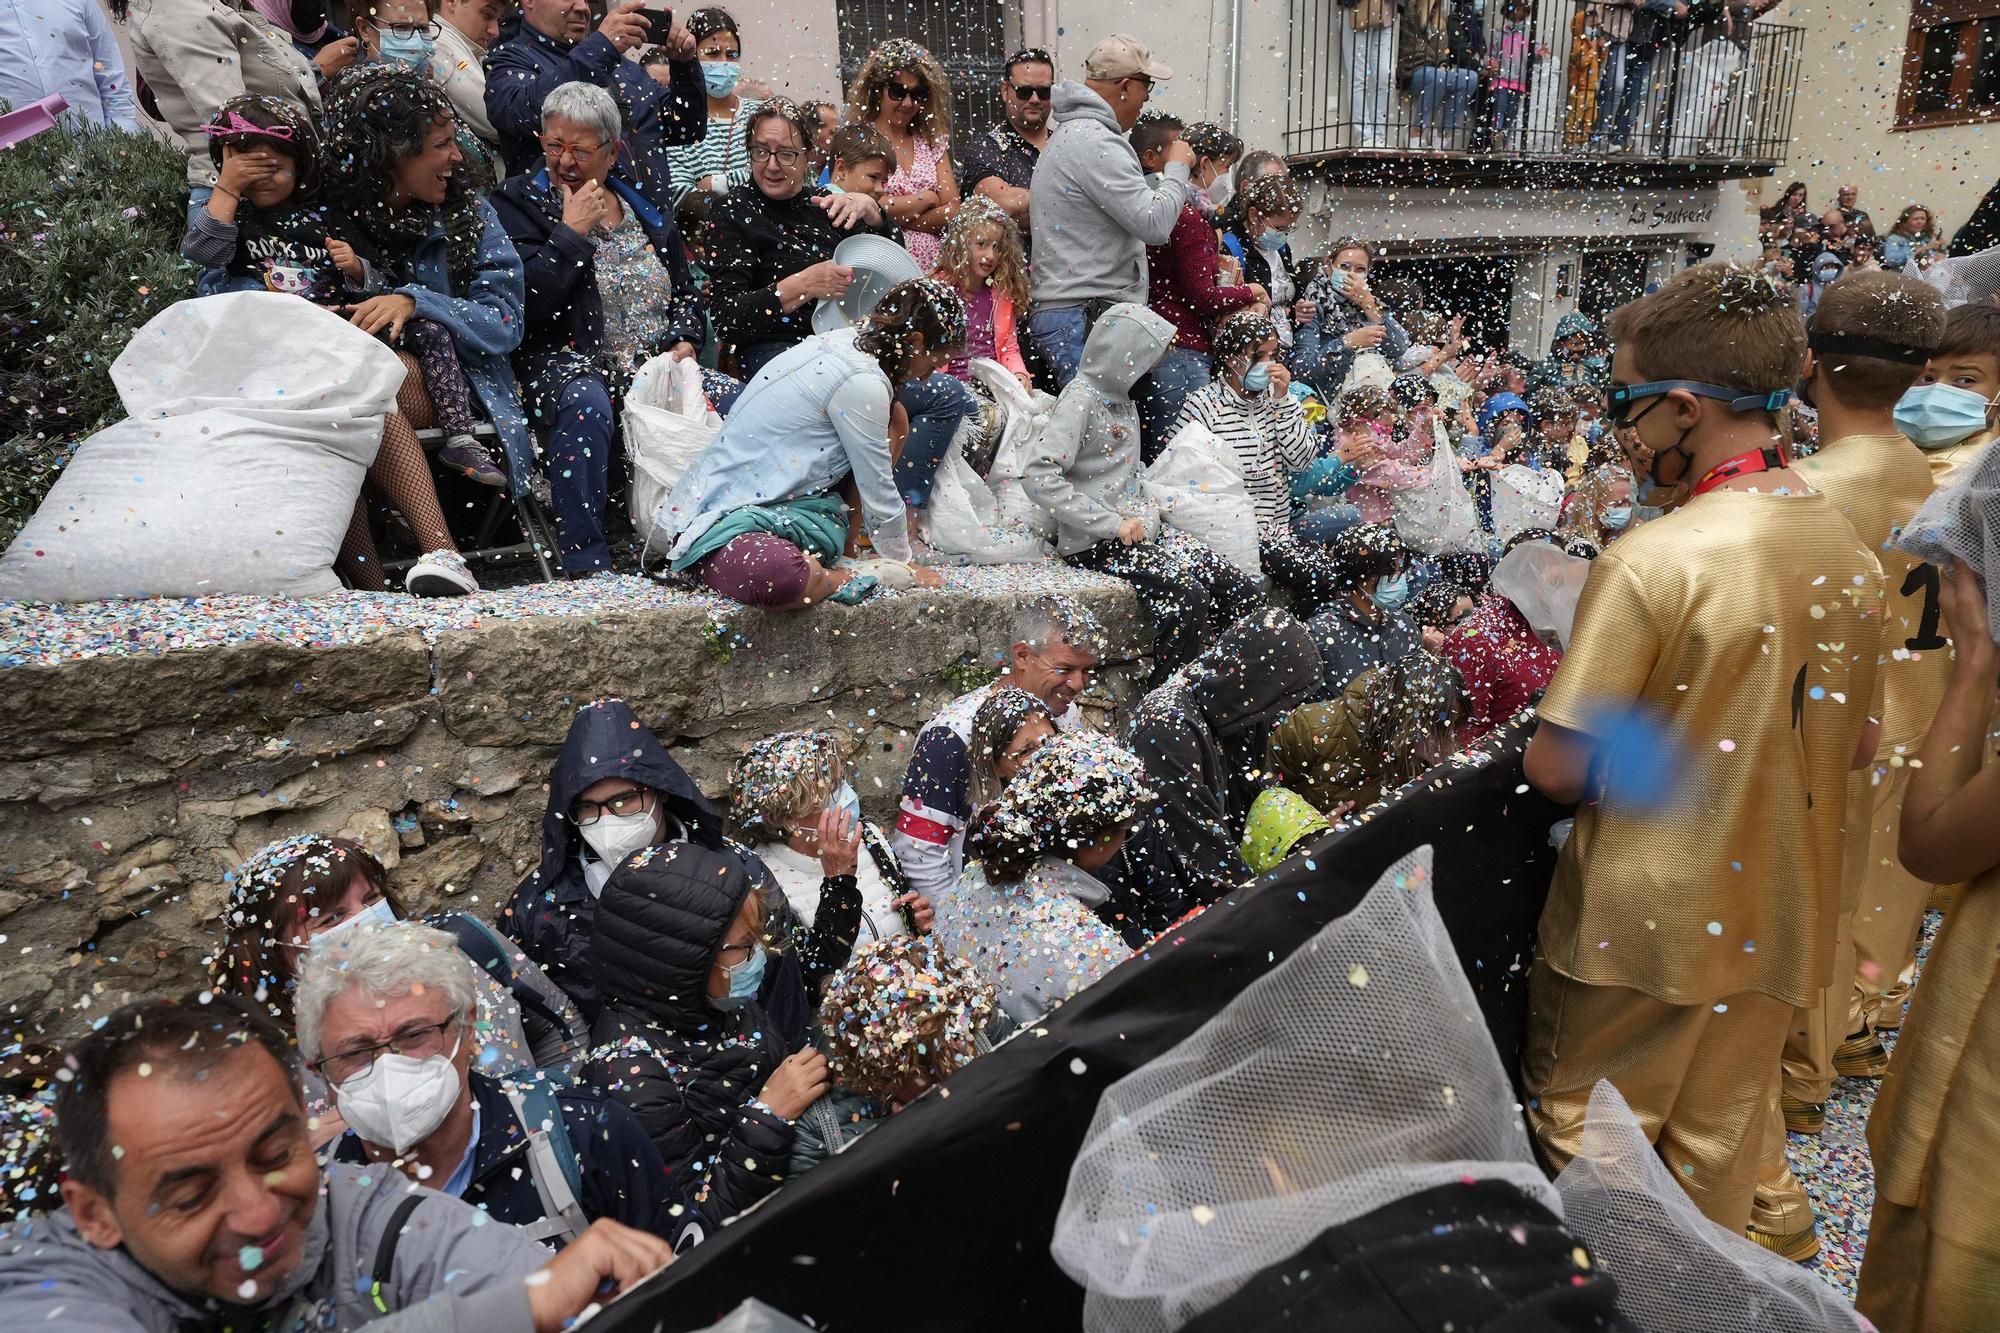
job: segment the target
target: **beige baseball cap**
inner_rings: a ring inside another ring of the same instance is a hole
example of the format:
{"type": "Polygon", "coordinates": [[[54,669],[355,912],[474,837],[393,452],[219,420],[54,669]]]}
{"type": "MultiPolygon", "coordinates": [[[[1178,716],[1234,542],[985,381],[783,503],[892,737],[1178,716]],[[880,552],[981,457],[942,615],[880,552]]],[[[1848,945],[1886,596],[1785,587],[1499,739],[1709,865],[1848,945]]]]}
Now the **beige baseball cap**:
{"type": "Polygon", "coordinates": [[[1105,81],[1142,76],[1158,81],[1172,79],[1173,69],[1152,58],[1147,47],[1129,35],[1115,34],[1102,40],[1092,47],[1084,62],[1086,78],[1105,81]]]}

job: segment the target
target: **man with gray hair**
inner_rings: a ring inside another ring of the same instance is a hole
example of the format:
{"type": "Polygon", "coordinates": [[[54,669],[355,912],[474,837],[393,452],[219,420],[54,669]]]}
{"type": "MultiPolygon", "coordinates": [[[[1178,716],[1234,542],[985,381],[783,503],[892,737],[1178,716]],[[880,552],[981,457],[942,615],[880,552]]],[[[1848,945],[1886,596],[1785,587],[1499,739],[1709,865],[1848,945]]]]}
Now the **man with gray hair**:
{"type": "Polygon", "coordinates": [[[603,1217],[664,1237],[679,1249],[701,1240],[702,1222],[665,1171],[657,1149],[628,1108],[601,1093],[535,1075],[514,1075],[503,1081],[470,1069],[476,1038],[476,969],[450,935],[414,922],[346,932],[338,942],[304,960],[294,1000],[300,1053],[325,1082],[349,1130],[334,1146],[335,1162],[393,1164],[409,1176],[559,1247],[603,1217]]]}
{"type": "Polygon", "coordinates": [[[612,391],[655,354],[694,359],[704,342],[706,314],[672,210],[651,197],[621,162],[620,114],[611,92],[593,84],[569,81],[550,90],[541,106],[542,169],[505,180],[489,197],[523,264],[526,293],[523,337],[511,360],[530,416],[541,429],[562,567],[573,578],[608,569],[611,556],[602,525],[609,494],[615,399],[612,391]]]}
{"type": "Polygon", "coordinates": [[[892,844],[913,891],[932,897],[954,886],[963,867],[963,838],[972,815],[970,742],[974,715],[996,688],[1012,685],[1043,699],[1060,730],[1076,730],[1084,724],[1075,700],[1089,687],[1091,672],[1105,652],[1105,632],[1088,610],[1066,595],[1046,594],[1026,602],[1016,613],[1012,644],[1000,679],[953,700],[919,731],[907,772],[892,844]]]}

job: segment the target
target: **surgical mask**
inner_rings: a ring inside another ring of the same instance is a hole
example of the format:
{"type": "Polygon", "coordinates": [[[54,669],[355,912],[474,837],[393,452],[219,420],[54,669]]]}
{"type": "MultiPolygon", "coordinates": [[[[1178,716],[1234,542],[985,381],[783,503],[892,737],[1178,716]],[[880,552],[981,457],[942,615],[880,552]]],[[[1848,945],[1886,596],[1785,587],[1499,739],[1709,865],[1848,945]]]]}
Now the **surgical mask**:
{"type": "Polygon", "coordinates": [[[1386,610],[1397,610],[1409,600],[1410,590],[1407,574],[1399,573],[1378,578],[1371,596],[1378,606],[1386,610]]]}
{"type": "Polygon", "coordinates": [[[858,795],[847,781],[843,781],[829,798],[825,808],[830,811],[838,812],[846,815],[858,823],[861,818],[861,807],[858,795]]]}
{"type": "Polygon", "coordinates": [[[1217,178],[1203,192],[1212,208],[1219,211],[1226,206],[1233,192],[1226,178],[1217,178]]]}
{"type": "Polygon", "coordinates": [[[385,29],[380,32],[379,54],[382,61],[420,72],[427,68],[433,57],[434,40],[420,33],[385,29]]]}
{"type": "Polygon", "coordinates": [[[634,852],[653,845],[659,834],[658,822],[649,810],[629,815],[602,814],[592,823],[581,827],[582,837],[601,862],[615,868],[634,852]]]}
{"type": "Polygon", "coordinates": [[[766,955],[761,943],[753,946],[750,956],[744,962],[726,969],[729,982],[729,992],[727,996],[714,1001],[718,1008],[733,1010],[744,1008],[757,994],[765,975],[766,955]]]}
{"type": "Polygon", "coordinates": [[[450,1053],[438,1053],[419,1059],[386,1051],[366,1070],[337,1085],[337,1108],[345,1122],[366,1142],[387,1147],[401,1157],[432,1134],[445,1119],[462,1094],[461,1081],[454,1062],[460,1043],[455,1039],[450,1053]]]}
{"type": "Polygon", "coordinates": [[[719,99],[728,97],[734,92],[741,77],[741,64],[734,61],[711,61],[702,61],[704,83],[708,94],[719,99]]]}
{"type": "Polygon", "coordinates": [[[1251,366],[1242,376],[1242,383],[1247,394],[1262,394],[1268,392],[1271,382],[1271,364],[1267,361],[1259,361],[1251,366]]]}
{"type": "Polygon", "coordinates": [[[381,898],[345,920],[313,936],[310,945],[313,954],[320,954],[332,947],[343,933],[357,927],[379,928],[395,924],[397,920],[394,910],[386,898],[381,898]]]}
{"type": "Polygon", "coordinates": [[[1986,427],[1992,402],[1969,390],[1940,383],[1911,387],[1898,402],[1893,413],[1896,428],[1924,449],[1938,449],[1955,445],[1986,427]]]}
{"type": "Polygon", "coordinates": [[[1630,505],[1620,505],[1607,507],[1603,512],[1603,525],[1614,530],[1623,530],[1628,526],[1632,518],[1633,510],[1630,505]]]}
{"type": "Polygon", "coordinates": [[[1271,228],[1263,232],[1257,239],[1258,244],[1265,249],[1275,251],[1282,249],[1288,244],[1289,235],[1287,231],[1271,228]]]}

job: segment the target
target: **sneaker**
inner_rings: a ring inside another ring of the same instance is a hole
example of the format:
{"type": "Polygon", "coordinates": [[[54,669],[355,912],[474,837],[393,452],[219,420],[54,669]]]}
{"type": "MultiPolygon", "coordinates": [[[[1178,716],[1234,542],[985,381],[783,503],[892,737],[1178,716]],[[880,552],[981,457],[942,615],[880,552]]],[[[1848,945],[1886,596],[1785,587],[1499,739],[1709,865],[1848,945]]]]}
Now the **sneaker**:
{"type": "Polygon", "coordinates": [[[1812,1135],[1821,1134],[1825,1128],[1825,1102],[1806,1102],[1781,1092],[1780,1100],[1785,1127],[1788,1132],[1812,1135]]]}
{"type": "Polygon", "coordinates": [[[506,485],[507,477],[484,446],[471,434],[459,434],[448,438],[438,455],[441,462],[482,485],[501,487],[506,485]]]}
{"type": "Polygon", "coordinates": [[[1758,1245],[1792,1262],[1804,1264],[1818,1256],[1821,1247],[1816,1222],[1810,1228],[1787,1235],[1764,1232],[1754,1227],[1745,1228],[1748,1238],[1758,1245]]]}
{"type": "Polygon", "coordinates": [[[426,554],[411,567],[405,577],[406,591],[420,597],[453,597],[478,592],[481,588],[460,553],[441,549],[426,554]]]}
{"type": "Polygon", "coordinates": [[[1886,1074],[1889,1058],[1886,1049],[1872,1029],[1865,1029],[1849,1036],[1836,1047],[1833,1057],[1834,1069],[1842,1076],[1856,1078],[1879,1078],[1886,1074]]]}

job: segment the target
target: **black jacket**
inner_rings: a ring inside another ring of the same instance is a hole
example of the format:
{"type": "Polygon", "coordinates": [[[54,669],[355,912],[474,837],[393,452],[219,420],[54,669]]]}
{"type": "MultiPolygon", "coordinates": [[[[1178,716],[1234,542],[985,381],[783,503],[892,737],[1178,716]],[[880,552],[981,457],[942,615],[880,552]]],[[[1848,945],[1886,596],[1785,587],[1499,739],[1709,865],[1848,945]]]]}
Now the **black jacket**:
{"type": "MultiPolygon", "coordinates": [[[[604,311],[597,280],[595,243],[562,223],[562,195],[543,170],[506,179],[489,196],[501,223],[522,258],[526,288],[524,337],[513,357],[516,373],[530,379],[550,353],[569,348],[594,359],[604,351],[604,311]]],[[[705,308],[686,256],[684,243],[671,211],[659,208],[639,188],[615,171],[606,183],[645,231],[654,253],[667,269],[674,293],[668,308],[665,344],[649,350],[656,355],[682,340],[700,350],[705,338],[705,308]]]]}
{"type": "MultiPolygon", "coordinates": [[[[784,312],[775,289],[779,280],[829,258],[845,233],[838,231],[815,199],[827,197],[829,191],[810,184],[788,200],[772,200],[753,182],[737,186],[714,204],[708,224],[709,303],[722,351],[774,341],[789,347],[810,335],[814,302],[807,302],[791,313],[784,312]]],[[[890,236],[892,229],[886,225],[855,229],[890,236]]]]}
{"type": "Polygon", "coordinates": [[[572,999],[586,1019],[595,1020],[599,1007],[595,982],[586,960],[597,902],[585,883],[583,857],[595,861],[568,812],[579,794],[602,778],[625,777],[661,792],[669,839],[683,836],[699,845],[735,855],[760,889],[774,884],[762,862],[724,837],[725,820],[622,699],[606,699],[580,708],[550,775],[540,866],[520,882],[499,925],[572,999]]]}
{"type": "MultiPolygon", "coordinates": [[[[804,1025],[786,1025],[759,996],[738,1010],[720,1010],[706,996],[709,971],[752,885],[739,860],[691,843],[670,843],[636,853],[609,880],[599,903],[588,957],[604,1004],[593,1030],[593,1050],[580,1075],[629,1105],[659,1150],[667,1170],[711,1220],[720,1221],[754,1204],[782,1183],[794,1140],[793,1124],[752,1102],[778,1063],[807,1043],[804,1025]]],[[[804,993],[796,968],[771,965],[766,973],[791,1009],[803,1013],[804,993]]]]}
{"type": "MultiPolygon", "coordinates": [[[[703,1238],[704,1227],[677,1182],[664,1171],[658,1152],[630,1109],[594,1088],[569,1087],[555,1095],[570,1147],[577,1157],[581,1182],[577,1200],[589,1221],[605,1218],[664,1237],[680,1249],[703,1238]]],[[[538,1222],[546,1214],[528,1162],[529,1138],[500,1083],[475,1071],[467,1078],[479,1110],[479,1132],[475,1147],[472,1180],[461,1197],[465,1203],[486,1209],[494,1221],[519,1226],[538,1222]]],[[[350,1130],[336,1144],[334,1160],[363,1164],[369,1159],[358,1137],[350,1130]]]]}
{"type": "MultiPolygon", "coordinates": [[[[1211,903],[1252,875],[1238,850],[1249,805],[1265,784],[1265,748],[1272,726],[1289,710],[1317,696],[1320,686],[1319,654],[1304,625],[1286,611],[1270,608],[1238,620],[1201,657],[1149,694],[1135,711],[1130,727],[1130,745],[1143,763],[1159,800],[1130,838],[1112,877],[1114,893],[1103,909],[1137,921],[1146,937],[1158,932],[1191,907],[1211,903]]],[[[1123,931],[1127,922],[1112,920],[1123,931]]]]}

